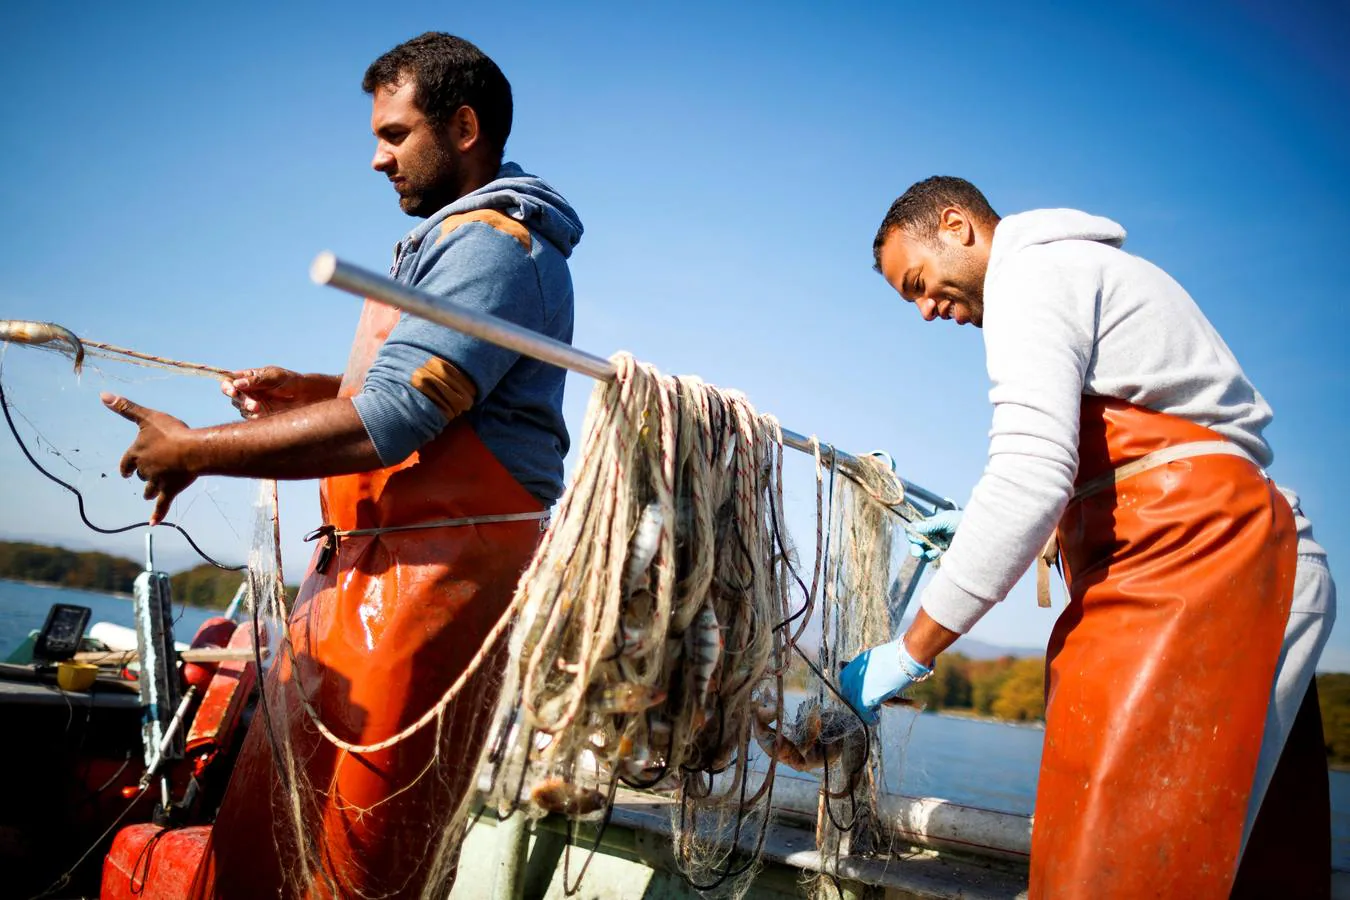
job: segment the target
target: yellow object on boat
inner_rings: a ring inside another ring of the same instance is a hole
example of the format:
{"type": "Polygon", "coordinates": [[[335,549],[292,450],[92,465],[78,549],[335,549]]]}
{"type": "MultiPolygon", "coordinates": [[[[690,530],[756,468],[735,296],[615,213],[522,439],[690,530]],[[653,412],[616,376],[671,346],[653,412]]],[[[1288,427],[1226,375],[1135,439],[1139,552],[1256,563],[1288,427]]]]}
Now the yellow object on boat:
{"type": "Polygon", "coordinates": [[[98,670],[96,665],[71,661],[63,661],[58,664],[57,673],[57,682],[60,688],[67,691],[83,692],[89,690],[96,681],[98,670]]]}

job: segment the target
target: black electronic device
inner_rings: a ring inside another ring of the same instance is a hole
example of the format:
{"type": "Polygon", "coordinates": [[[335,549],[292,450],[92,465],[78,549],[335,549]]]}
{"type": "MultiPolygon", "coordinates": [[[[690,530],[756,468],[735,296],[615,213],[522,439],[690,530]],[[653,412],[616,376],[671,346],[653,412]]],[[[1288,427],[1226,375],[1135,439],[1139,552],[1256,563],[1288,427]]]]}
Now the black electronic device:
{"type": "Polygon", "coordinates": [[[45,622],[35,641],[33,655],[34,661],[51,663],[73,658],[78,650],[91,613],[90,607],[55,602],[50,609],[45,622]]]}

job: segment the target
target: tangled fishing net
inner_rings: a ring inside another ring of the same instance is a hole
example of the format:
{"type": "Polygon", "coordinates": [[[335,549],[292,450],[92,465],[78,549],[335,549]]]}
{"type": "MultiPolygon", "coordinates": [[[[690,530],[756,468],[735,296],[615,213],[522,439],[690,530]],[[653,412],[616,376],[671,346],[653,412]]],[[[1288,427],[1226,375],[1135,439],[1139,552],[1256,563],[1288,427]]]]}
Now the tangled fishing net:
{"type": "MultiPolygon", "coordinates": [[[[896,529],[900,519],[914,520],[923,514],[908,503],[889,464],[875,455],[859,458],[848,479],[832,480],[825,581],[818,660],[820,672],[834,672],[864,649],[890,640],[900,631],[905,595],[920,572],[918,559],[896,549],[907,545],[896,529]]],[[[844,856],[888,856],[892,841],[878,815],[880,797],[888,785],[880,729],[863,728],[856,716],[820,679],[814,680],[815,694],[801,705],[817,728],[822,760],[816,838],[822,869],[809,886],[815,896],[832,897],[841,894],[833,878],[844,856]]]]}
{"type": "Polygon", "coordinates": [[[824,843],[837,854],[840,833],[877,824],[867,813],[882,782],[877,741],[820,676],[860,648],[889,639],[895,507],[907,510],[899,480],[881,462],[863,463],[863,486],[840,493],[834,512],[842,538],[830,563],[815,697],[803,704],[788,727],[791,698],[782,682],[791,651],[812,624],[827,546],[821,538],[821,454],[817,448],[817,543],[811,585],[799,579],[783,516],[782,431],[773,417],[757,413],[744,396],[689,377],[669,377],[620,353],[615,380],[597,387],[588,410],[580,462],[550,528],[517,590],[510,660],[483,767],[491,776],[485,799],[501,815],[562,813],[576,820],[605,820],[620,786],[673,792],[672,821],[676,861],[694,888],[738,896],[753,879],[770,825],[772,793],[779,763],[834,773],[830,806],[852,806],[829,817],[824,843]]]}
{"type": "Polygon", "coordinates": [[[518,620],[486,762],[495,774],[487,799],[504,815],[522,807],[531,817],[558,812],[581,818],[604,816],[619,785],[677,787],[684,799],[675,841],[680,864],[698,884],[700,873],[728,869],[735,844],[702,842],[705,820],[739,823],[767,797],[774,768],[750,790],[751,711],[757,686],[782,674],[786,636],[776,625],[788,619],[787,547],[781,513],[781,431],[773,418],[759,415],[742,395],[708,386],[696,378],[665,376],[624,354],[614,357],[618,377],[595,389],[584,425],[585,438],[575,476],[516,594],[518,620]]]}

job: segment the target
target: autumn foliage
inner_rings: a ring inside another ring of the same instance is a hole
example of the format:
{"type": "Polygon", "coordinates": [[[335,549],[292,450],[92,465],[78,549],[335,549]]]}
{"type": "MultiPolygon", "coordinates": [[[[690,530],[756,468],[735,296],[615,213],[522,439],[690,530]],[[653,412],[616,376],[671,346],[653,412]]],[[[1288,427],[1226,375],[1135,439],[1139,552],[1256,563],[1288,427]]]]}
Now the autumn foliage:
{"type": "Polygon", "coordinates": [[[921,703],[929,711],[966,711],[1010,721],[1038,721],[1044,719],[1044,660],[1040,658],[1019,658],[1006,656],[990,660],[974,660],[955,652],[941,655],[932,677],[911,689],[907,696],[921,703]]]}

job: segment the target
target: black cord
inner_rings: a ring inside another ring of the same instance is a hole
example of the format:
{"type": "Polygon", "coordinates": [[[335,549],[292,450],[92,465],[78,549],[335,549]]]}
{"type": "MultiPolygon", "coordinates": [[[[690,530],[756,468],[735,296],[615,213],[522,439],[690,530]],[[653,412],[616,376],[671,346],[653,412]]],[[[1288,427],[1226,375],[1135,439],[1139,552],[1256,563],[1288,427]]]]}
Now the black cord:
{"type": "MultiPolygon", "coordinates": [[[[4,391],[2,378],[0,378],[0,407],[10,431],[23,454],[27,459],[42,475],[74,494],[77,500],[79,516],[86,526],[96,532],[109,535],[121,533],[148,526],[150,522],[140,522],[117,528],[103,528],[91,522],[85,512],[84,499],[79,490],[72,485],[56,476],[42,466],[28,449],[14,423],[4,391]]],[[[243,571],[247,565],[228,566],[216,560],[204,552],[185,529],[175,523],[165,521],[158,524],[177,530],[197,554],[209,564],[226,571],[243,571]]]]}

